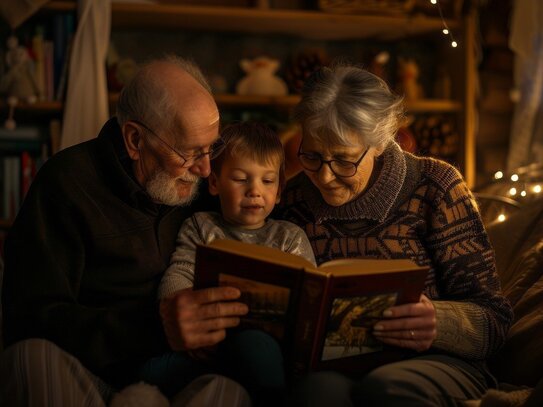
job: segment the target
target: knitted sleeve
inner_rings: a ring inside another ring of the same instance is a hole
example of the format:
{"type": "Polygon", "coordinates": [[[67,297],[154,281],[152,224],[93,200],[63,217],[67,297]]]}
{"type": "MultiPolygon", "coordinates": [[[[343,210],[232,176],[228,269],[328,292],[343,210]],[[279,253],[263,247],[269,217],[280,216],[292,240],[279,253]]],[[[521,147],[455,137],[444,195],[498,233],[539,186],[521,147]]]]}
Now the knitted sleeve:
{"type": "Polygon", "coordinates": [[[287,231],[289,231],[288,247],[286,247],[284,251],[304,257],[315,265],[316,265],[315,257],[310,243],[308,238],[304,231],[301,228],[290,222],[284,222],[284,224],[288,224],[287,231]]]}
{"type": "Polygon", "coordinates": [[[199,233],[198,225],[195,216],[192,216],[185,220],[179,231],[176,242],[176,247],[171,257],[170,263],[161,280],[158,290],[158,299],[164,299],[170,297],[178,291],[183,289],[192,287],[194,279],[194,271],[196,251],[196,245],[205,243],[199,233]]]}
{"type": "Polygon", "coordinates": [[[454,168],[447,166],[444,171],[428,171],[439,174],[435,179],[435,195],[432,200],[427,241],[427,247],[431,252],[435,266],[440,300],[433,301],[436,310],[437,328],[437,337],[433,346],[469,359],[485,359],[499,348],[503,343],[512,319],[511,306],[502,294],[496,271],[494,253],[482,222],[474,197],[459,174],[454,168]]]}

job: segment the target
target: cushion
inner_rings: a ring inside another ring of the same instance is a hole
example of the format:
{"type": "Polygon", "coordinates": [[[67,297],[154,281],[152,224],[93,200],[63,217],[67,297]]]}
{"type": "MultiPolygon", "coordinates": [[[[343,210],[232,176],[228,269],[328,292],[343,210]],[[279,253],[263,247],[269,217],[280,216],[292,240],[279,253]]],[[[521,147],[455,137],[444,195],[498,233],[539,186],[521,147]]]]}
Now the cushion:
{"type": "Polygon", "coordinates": [[[508,334],[506,343],[496,356],[491,359],[489,365],[499,381],[520,385],[534,386],[543,376],[543,346],[541,346],[541,335],[543,331],[543,200],[539,200],[511,217],[507,221],[489,228],[488,232],[496,253],[496,260],[503,291],[512,304],[515,315],[513,324],[508,334]]]}

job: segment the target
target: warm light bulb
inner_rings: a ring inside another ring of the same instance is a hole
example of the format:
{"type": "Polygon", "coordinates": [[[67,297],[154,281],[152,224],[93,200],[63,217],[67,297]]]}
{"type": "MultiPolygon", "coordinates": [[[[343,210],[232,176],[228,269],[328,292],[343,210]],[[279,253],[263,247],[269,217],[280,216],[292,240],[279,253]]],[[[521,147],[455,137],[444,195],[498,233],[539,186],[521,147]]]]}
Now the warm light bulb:
{"type": "Polygon", "coordinates": [[[437,0],[430,0],[431,3],[435,5],[436,3],[437,5],[437,0]]]}
{"type": "Polygon", "coordinates": [[[456,41],[452,41],[451,46],[454,48],[456,48],[458,45],[456,41]]]}
{"type": "Polygon", "coordinates": [[[496,179],[500,179],[503,178],[504,175],[502,171],[498,171],[494,174],[494,178],[496,179]]]}
{"type": "Polygon", "coordinates": [[[442,31],[444,35],[445,33],[445,35],[449,34],[449,30],[446,28],[445,27],[442,31]]]}
{"type": "Polygon", "coordinates": [[[538,193],[539,193],[543,190],[542,189],[541,185],[535,185],[533,188],[533,192],[538,193]]]}
{"type": "Polygon", "coordinates": [[[497,219],[499,221],[497,222],[502,222],[506,220],[506,216],[504,214],[500,214],[497,219]]]}
{"type": "Polygon", "coordinates": [[[520,179],[519,178],[518,174],[512,174],[510,179],[512,180],[510,181],[516,182],[520,179]]]}
{"type": "Polygon", "coordinates": [[[528,194],[527,193],[524,189],[523,192],[522,190],[520,194],[523,198],[524,197],[528,194]]]}
{"type": "Polygon", "coordinates": [[[516,188],[512,188],[509,190],[509,194],[513,196],[517,194],[517,190],[516,188]]]}

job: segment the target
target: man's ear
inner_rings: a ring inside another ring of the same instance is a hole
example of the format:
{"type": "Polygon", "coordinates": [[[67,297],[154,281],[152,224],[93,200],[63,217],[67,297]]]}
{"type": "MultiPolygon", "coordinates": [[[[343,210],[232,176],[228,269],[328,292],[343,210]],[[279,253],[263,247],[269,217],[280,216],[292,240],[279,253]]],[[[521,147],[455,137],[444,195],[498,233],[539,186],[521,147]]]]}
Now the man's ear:
{"type": "Polygon", "coordinates": [[[129,156],[133,160],[139,160],[140,156],[140,148],[142,141],[140,130],[137,126],[130,122],[126,122],[122,128],[122,133],[125,146],[129,156]]]}
{"type": "Polygon", "coordinates": [[[209,193],[213,196],[215,196],[219,194],[217,183],[218,183],[218,178],[215,172],[211,172],[207,179],[208,181],[208,185],[209,193]]]}

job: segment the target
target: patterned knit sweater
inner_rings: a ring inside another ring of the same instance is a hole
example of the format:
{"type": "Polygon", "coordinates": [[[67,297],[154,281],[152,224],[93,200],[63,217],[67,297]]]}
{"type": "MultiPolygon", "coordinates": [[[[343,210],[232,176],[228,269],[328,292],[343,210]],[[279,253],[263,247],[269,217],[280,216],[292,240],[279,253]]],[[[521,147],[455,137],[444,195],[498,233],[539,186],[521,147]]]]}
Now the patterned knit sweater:
{"type": "Polygon", "coordinates": [[[494,253],[481,220],[474,198],[457,170],[444,162],[430,158],[420,158],[401,151],[397,144],[391,144],[377,160],[369,187],[354,200],[337,207],[327,205],[319,191],[303,172],[289,182],[278,209],[278,217],[295,223],[305,230],[311,243],[318,264],[337,258],[410,258],[420,265],[428,265],[430,269],[424,293],[432,300],[436,310],[437,334],[433,347],[472,360],[484,360],[503,344],[512,319],[512,308],[501,293],[495,267],[494,253]]]}

